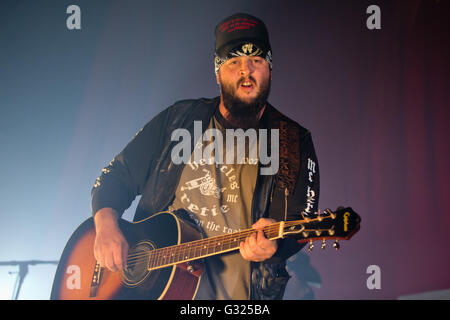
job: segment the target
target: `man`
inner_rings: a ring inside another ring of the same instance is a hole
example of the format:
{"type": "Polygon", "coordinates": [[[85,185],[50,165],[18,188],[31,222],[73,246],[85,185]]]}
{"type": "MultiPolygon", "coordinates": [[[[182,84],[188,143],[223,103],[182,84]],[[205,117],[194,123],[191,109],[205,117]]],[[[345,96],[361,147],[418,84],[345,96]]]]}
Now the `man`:
{"type": "Polygon", "coordinates": [[[318,166],[310,132],[280,113],[267,102],[271,83],[272,55],[267,28],[261,20],[250,15],[239,13],[225,19],[216,26],[215,65],[216,78],[220,88],[220,97],[212,99],[183,100],[164,110],[148,123],[102,172],[92,190],[92,206],[96,228],[95,255],[100,264],[113,271],[125,268],[128,245],[117,224],[117,219],[138,195],[142,195],[133,220],[138,221],[160,211],[184,209],[206,237],[252,228],[259,230],[241,243],[238,251],[205,259],[205,269],[195,299],[281,299],[289,277],[285,268],[285,260],[302,248],[294,239],[268,240],[260,229],[278,220],[300,219],[317,211],[319,194],[319,177],[318,166]],[[236,140],[227,140],[226,146],[214,143],[213,153],[205,138],[239,131],[258,133],[241,151],[236,153],[236,140]],[[178,132],[194,136],[189,152],[181,152],[178,132]],[[276,169],[269,170],[261,152],[270,148],[276,169]],[[203,135],[198,136],[198,123],[203,135]]]}

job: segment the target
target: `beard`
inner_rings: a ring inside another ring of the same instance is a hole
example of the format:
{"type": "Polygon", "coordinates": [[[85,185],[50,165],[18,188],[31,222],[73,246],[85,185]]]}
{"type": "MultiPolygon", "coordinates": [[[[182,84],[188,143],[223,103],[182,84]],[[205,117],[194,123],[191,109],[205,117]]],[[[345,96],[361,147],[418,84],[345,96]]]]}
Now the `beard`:
{"type": "MultiPolygon", "coordinates": [[[[247,129],[248,128],[258,128],[259,116],[261,111],[267,103],[267,99],[270,93],[271,81],[269,76],[268,81],[261,82],[257,96],[250,101],[244,101],[237,96],[236,93],[237,89],[246,78],[241,78],[237,83],[236,88],[232,83],[225,84],[220,77],[220,72],[219,74],[219,78],[222,97],[225,108],[229,113],[227,119],[231,127],[247,129]]],[[[256,81],[251,75],[247,78],[252,81],[256,85],[256,81]]]]}

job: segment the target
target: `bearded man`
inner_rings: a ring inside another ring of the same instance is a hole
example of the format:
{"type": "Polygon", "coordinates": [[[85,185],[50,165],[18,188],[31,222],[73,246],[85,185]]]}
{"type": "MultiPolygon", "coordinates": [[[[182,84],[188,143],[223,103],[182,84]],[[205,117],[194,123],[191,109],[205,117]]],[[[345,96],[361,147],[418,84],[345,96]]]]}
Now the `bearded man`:
{"type": "Polygon", "coordinates": [[[257,230],[240,243],[238,250],[204,258],[204,271],[195,294],[194,299],[282,299],[289,276],[284,261],[301,249],[302,245],[292,238],[269,240],[261,229],[277,221],[299,219],[317,212],[319,197],[319,168],[310,132],[278,111],[267,101],[270,92],[272,73],[272,51],[266,26],[259,18],[243,13],[237,13],[221,21],[215,28],[215,54],[214,65],[221,96],[210,99],[205,98],[179,101],[160,113],[143,127],[123,150],[103,169],[92,190],[92,210],[96,231],[94,254],[100,265],[114,272],[126,269],[129,246],[116,221],[137,196],[142,195],[133,220],[140,221],[160,211],[181,212],[195,225],[205,238],[251,229],[257,230]],[[192,148],[183,156],[187,161],[174,161],[174,151],[177,145],[173,138],[177,130],[188,133],[192,148]],[[256,133],[255,139],[242,140],[226,139],[226,144],[214,142],[214,154],[206,139],[207,133],[215,132],[215,139],[243,131],[256,133]],[[276,158],[276,168],[266,173],[262,150],[270,150],[272,159],[276,158]],[[201,135],[195,132],[201,123],[201,135]],[[196,149],[201,151],[196,158],[196,149]],[[237,147],[243,152],[235,152],[237,147]]]}

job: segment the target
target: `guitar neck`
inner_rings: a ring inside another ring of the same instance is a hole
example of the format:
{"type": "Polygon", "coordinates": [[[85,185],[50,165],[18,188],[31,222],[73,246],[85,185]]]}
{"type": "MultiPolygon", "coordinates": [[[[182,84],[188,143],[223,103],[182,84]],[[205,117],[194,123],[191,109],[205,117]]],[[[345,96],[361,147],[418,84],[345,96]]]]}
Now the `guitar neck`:
{"type": "MultiPolygon", "coordinates": [[[[348,240],[359,228],[360,218],[351,208],[343,208],[333,213],[328,208],[323,215],[317,215],[312,218],[305,217],[301,220],[286,221],[276,222],[261,229],[267,239],[273,240],[290,235],[298,235],[301,239],[296,240],[299,242],[333,239],[344,239],[348,240]]],[[[177,264],[191,261],[239,249],[241,243],[250,235],[259,231],[254,229],[247,229],[242,231],[233,233],[180,244],[163,248],[159,248],[148,252],[144,254],[136,254],[130,259],[136,261],[145,259],[148,263],[148,270],[152,270],[177,264]]]]}
{"type": "MultiPolygon", "coordinates": [[[[149,263],[148,270],[152,270],[161,268],[206,257],[232,251],[239,249],[240,243],[244,241],[250,234],[257,232],[255,229],[247,229],[242,231],[229,234],[212,237],[163,248],[160,248],[150,251],[148,258],[149,263]]],[[[280,232],[283,222],[276,222],[262,229],[266,238],[273,240],[283,237],[280,232]]]]}

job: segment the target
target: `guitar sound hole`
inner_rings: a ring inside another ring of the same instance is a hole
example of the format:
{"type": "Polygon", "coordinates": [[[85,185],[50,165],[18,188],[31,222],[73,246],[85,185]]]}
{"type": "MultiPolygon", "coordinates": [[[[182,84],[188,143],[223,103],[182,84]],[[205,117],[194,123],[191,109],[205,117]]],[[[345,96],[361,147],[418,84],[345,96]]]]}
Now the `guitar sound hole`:
{"type": "Polygon", "coordinates": [[[148,241],[141,241],[129,250],[128,257],[127,266],[127,270],[122,271],[122,281],[128,286],[136,286],[142,283],[146,279],[150,272],[148,270],[149,256],[149,252],[155,249],[154,245],[148,241]]]}

